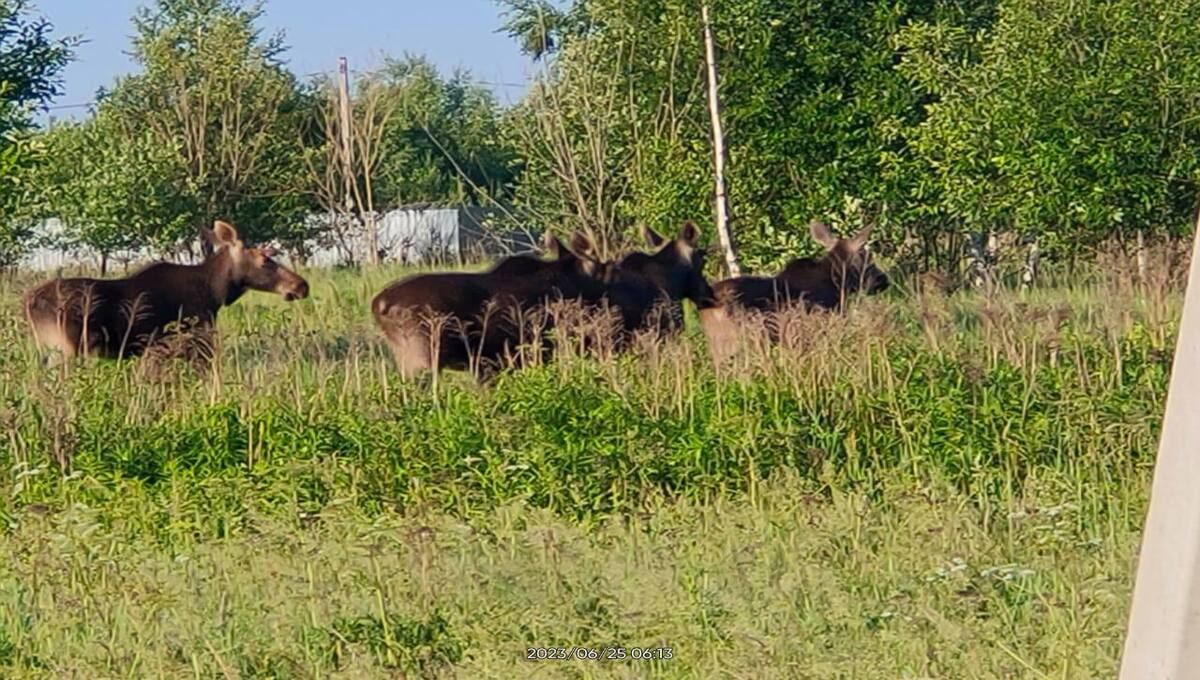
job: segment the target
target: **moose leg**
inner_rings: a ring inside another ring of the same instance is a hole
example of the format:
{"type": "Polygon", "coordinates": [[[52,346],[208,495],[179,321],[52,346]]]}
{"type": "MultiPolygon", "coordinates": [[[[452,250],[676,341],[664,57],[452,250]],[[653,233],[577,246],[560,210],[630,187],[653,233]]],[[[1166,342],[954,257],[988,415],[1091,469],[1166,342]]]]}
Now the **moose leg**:
{"type": "Polygon", "coordinates": [[[201,322],[189,328],[184,338],[183,355],[196,372],[202,376],[207,375],[211,372],[213,363],[216,357],[216,348],[214,327],[208,323],[201,322]]]}
{"type": "Polygon", "coordinates": [[[388,333],[387,340],[392,351],[397,368],[404,379],[411,379],[433,370],[431,338],[425,333],[399,333],[394,335],[388,333]]]}
{"type": "Polygon", "coordinates": [[[50,350],[48,360],[52,365],[72,358],[77,355],[80,330],[77,324],[72,325],[65,320],[30,318],[35,343],[40,350],[50,350]]]}
{"type": "Polygon", "coordinates": [[[129,357],[140,356],[146,366],[159,371],[174,360],[181,360],[189,365],[199,376],[207,376],[211,371],[216,355],[216,344],[215,327],[211,321],[192,318],[173,322],[162,328],[155,328],[146,333],[131,331],[121,340],[117,356],[129,357]]]}
{"type": "Polygon", "coordinates": [[[707,338],[710,353],[715,365],[719,368],[738,352],[739,346],[739,329],[726,308],[721,306],[700,310],[699,317],[707,338]]]}

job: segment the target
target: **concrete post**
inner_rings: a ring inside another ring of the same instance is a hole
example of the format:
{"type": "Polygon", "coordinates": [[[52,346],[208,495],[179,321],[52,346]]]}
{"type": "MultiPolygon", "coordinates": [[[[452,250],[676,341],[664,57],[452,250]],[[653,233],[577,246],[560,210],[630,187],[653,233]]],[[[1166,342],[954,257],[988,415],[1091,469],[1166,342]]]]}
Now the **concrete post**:
{"type": "Polygon", "coordinates": [[[1149,510],[1142,540],[1130,619],[1123,654],[1120,677],[1124,680],[1182,680],[1200,677],[1200,230],[1198,226],[1190,268],[1187,292],[1169,387],[1164,424],[1155,467],[1149,510]]]}

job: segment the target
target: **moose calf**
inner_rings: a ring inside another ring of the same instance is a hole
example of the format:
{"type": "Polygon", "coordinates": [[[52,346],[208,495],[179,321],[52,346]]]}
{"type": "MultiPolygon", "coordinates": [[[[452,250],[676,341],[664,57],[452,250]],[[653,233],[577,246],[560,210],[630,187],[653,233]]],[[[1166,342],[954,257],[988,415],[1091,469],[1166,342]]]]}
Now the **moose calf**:
{"type": "Polygon", "coordinates": [[[883,291],[889,286],[889,279],[874,263],[866,247],[871,228],[865,228],[849,239],[838,238],[825,223],[813,222],[809,225],[812,237],[825,247],[827,252],[821,259],[797,258],[788,263],[779,275],[772,277],[736,277],[720,281],[713,285],[714,305],[700,311],[700,318],[713,356],[718,362],[736,351],[741,332],[737,318],[749,312],[776,314],[794,305],[802,305],[809,309],[841,310],[848,297],[860,291],[871,294],[883,291]]]}
{"type": "Polygon", "coordinates": [[[122,279],[56,278],[30,291],[23,300],[26,315],[38,346],[59,349],[67,358],[78,356],[119,359],[141,355],[151,347],[178,333],[206,333],[214,326],[220,307],[232,304],[250,289],[276,293],[289,301],[305,298],[310,290],[304,278],[277,262],[271,248],[254,248],[244,245],[234,227],[218,220],[212,230],[204,229],[204,236],[213,246],[215,251],[197,266],[160,262],[149,265],[132,275],[122,279]]]}
{"type": "Polygon", "coordinates": [[[576,232],[569,249],[548,232],[543,242],[552,259],[544,260],[524,254],[506,258],[485,273],[446,272],[415,275],[390,284],[371,301],[372,314],[393,352],[398,369],[405,378],[446,368],[471,370],[484,380],[524,342],[539,339],[526,336],[528,317],[544,310],[547,305],[558,300],[579,300],[591,304],[602,298],[607,266],[592,255],[592,241],[576,232]]]}
{"type": "Polygon", "coordinates": [[[713,305],[713,291],[703,273],[705,251],[699,247],[700,231],[692,221],[683,223],[678,238],[668,240],[647,226],[643,228],[644,235],[655,251],[651,253],[632,253],[620,259],[610,273],[606,298],[620,313],[623,331],[628,334],[640,331],[655,330],[662,333],[670,333],[682,328],[682,299],[691,300],[699,310],[713,305]]]}

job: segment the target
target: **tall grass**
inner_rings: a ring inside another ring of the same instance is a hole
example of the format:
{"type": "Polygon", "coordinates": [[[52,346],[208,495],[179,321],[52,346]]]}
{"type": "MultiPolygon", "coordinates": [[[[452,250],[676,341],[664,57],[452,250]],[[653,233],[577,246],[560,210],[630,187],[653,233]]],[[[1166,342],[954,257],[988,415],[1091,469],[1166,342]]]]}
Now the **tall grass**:
{"type": "Polygon", "coordinates": [[[0,669],[31,676],[373,677],[390,674],[511,677],[515,673],[762,677],[1098,677],[1113,671],[1167,381],[1179,305],[1178,285],[1169,277],[1136,287],[1114,274],[1047,289],[891,297],[861,301],[845,316],[794,314],[784,346],[762,344],[748,327],[744,353],[717,369],[693,323],[679,340],[642,340],[630,354],[598,360],[564,349],[555,362],[500,376],[490,387],[453,374],[431,385],[399,381],[369,319],[367,301],[395,272],[308,272],[313,297],[291,304],[250,294],[220,318],[220,359],[211,375],[145,362],[43,365],[28,339],[14,300],[21,280],[0,291],[0,464],[8,473],[0,503],[0,669]],[[644,663],[525,662],[524,646],[604,645],[673,646],[673,660],[644,663]]]}

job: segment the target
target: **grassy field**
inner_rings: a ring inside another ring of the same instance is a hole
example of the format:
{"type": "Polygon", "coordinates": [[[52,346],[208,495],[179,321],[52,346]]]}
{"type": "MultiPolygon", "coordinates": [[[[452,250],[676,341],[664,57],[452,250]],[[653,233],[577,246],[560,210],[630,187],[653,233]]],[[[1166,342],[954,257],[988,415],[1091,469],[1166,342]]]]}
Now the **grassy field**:
{"type": "Polygon", "coordinates": [[[1181,299],[1176,285],[1130,287],[1112,275],[1034,291],[920,296],[897,292],[861,303],[844,317],[797,318],[799,340],[782,349],[754,348],[718,375],[695,328],[674,342],[643,343],[633,355],[599,361],[571,356],[479,386],[456,374],[429,386],[399,382],[367,315],[367,301],[395,272],[309,272],[313,298],[289,305],[265,295],[249,295],[221,318],[222,359],[212,376],[146,363],[41,366],[15,302],[24,278],[0,286],[0,523],[0,676],[9,677],[146,678],[509,677],[1096,678],[1115,674],[1181,299]],[[530,648],[576,649],[626,648],[624,659],[527,660],[530,648]]]}

